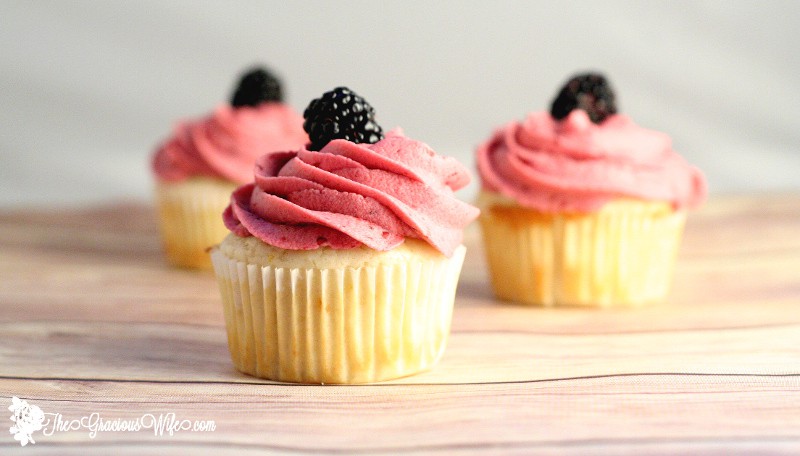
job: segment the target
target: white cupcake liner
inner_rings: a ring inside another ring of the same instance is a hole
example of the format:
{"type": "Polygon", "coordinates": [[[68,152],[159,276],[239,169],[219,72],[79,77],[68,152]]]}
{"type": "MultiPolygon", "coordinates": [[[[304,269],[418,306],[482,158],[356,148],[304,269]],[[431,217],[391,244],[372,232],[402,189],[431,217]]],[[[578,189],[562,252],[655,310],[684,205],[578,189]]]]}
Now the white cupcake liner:
{"type": "Polygon", "coordinates": [[[232,183],[210,179],[196,178],[185,182],[173,183],[157,183],[156,195],[162,240],[167,258],[171,264],[182,267],[207,268],[211,267],[208,249],[222,241],[228,232],[222,220],[222,213],[230,201],[230,196],[236,185],[232,183]]]}
{"type": "Polygon", "coordinates": [[[662,300],[668,293],[686,216],[685,212],[664,212],[662,203],[623,201],[591,214],[541,214],[516,207],[503,215],[503,208],[493,212],[491,208],[484,211],[480,220],[493,289],[498,297],[515,302],[547,306],[563,305],[604,307],[621,306],[638,306],[662,300]]]}
{"type": "Polygon", "coordinates": [[[466,250],[462,245],[451,258],[421,258],[407,261],[374,262],[365,266],[324,269],[310,268],[288,268],[245,263],[229,257],[216,248],[211,255],[220,286],[225,316],[229,347],[234,365],[241,371],[258,377],[287,382],[348,384],[373,382],[405,376],[430,368],[442,355],[449,332],[456,286],[466,250]]]}

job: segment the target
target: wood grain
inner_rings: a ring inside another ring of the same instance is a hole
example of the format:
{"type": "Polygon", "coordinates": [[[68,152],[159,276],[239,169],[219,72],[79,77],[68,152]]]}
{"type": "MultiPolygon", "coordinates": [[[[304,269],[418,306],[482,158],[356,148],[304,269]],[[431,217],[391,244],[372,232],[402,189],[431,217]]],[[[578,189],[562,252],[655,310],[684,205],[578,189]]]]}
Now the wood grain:
{"type": "Polygon", "coordinates": [[[75,419],[96,412],[109,419],[135,419],[147,413],[175,413],[180,419],[216,421],[215,432],[157,436],[150,432],[105,432],[91,440],[83,430],[35,436],[37,444],[21,448],[10,436],[0,439],[0,453],[39,454],[405,454],[798,454],[800,443],[800,195],[771,195],[767,196],[718,197],[690,217],[669,302],[640,310],[541,309],[497,303],[489,291],[478,234],[472,226],[468,231],[468,255],[458,292],[452,332],[444,359],[435,369],[412,377],[375,385],[322,387],[265,382],[236,372],[229,360],[217,287],[212,274],[170,269],[163,263],[151,207],[125,204],[74,210],[0,211],[0,404],[16,394],[47,411],[75,419]]]}

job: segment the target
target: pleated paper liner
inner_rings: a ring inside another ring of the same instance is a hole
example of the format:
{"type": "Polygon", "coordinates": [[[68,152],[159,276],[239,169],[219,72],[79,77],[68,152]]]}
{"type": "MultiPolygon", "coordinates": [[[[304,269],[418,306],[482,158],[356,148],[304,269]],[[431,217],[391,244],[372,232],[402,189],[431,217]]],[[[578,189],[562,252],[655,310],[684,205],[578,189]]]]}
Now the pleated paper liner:
{"type": "MultiPolygon", "coordinates": [[[[450,259],[440,254],[399,261],[395,258],[385,261],[373,254],[361,267],[324,268],[253,264],[231,258],[217,248],[211,252],[222,295],[230,353],[235,367],[242,372],[259,377],[283,382],[349,384],[374,382],[407,376],[431,368],[442,356],[449,333],[455,292],[466,249],[462,245],[450,259]]],[[[336,255],[337,251],[329,249],[328,254],[336,255]]]]}
{"type": "Polygon", "coordinates": [[[204,178],[193,178],[183,182],[173,183],[158,182],[156,189],[156,196],[162,241],[167,259],[173,265],[187,268],[210,269],[211,265],[208,249],[222,241],[229,231],[225,227],[222,220],[222,213],[228,204],[232,191],[236,188],[236,184],[224,181],[204,178]]]}
{"type": "Polygon", "coordinates": [[[663,300],[669,291],[674,266],[684,227],[686,215],[683,211],[674,212],[669,203],[619,199],[606,204],[599,212],[585,214],[544,214],[521,207],[501,204],[484,206],[480,221],[493,289],[496,295],[502,299],[527,304],[550,306],[632,307],[645,305],[663,300]]]}

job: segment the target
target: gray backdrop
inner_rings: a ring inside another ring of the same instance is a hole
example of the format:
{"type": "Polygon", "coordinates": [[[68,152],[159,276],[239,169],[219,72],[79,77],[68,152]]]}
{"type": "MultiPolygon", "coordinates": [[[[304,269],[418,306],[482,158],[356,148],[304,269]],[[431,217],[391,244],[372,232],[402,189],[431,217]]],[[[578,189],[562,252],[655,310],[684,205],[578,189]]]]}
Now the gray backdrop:
{"type": "MultiPolygon", "coordinates": [[[[239,72],[254,62],[265,62],[283,77],[289,102],[301,111],[310,99],[337,85],[347,85],[370,100],[384,129],[402,125],[407,135],[425,141],[441,154],[454,155],[474,170],[473,150],[496,126],[534,110],[546,109],[559,86],[576,70],[601,69],[612,79],[622,110],[644,126],[671,133],[677,150],[707,173],[712,193],[799,190],[800,146],[800,2],[664,1],[653,2],[431,1],[188,2],[184,1],[38,2],[2,0],[0,10],[0,206],[81,204],[122,198],[148,201],[152,189],[149,156],[177,118],[202,115],[229,97],[239,72]]],[[[477,189],[475,183],[460,195],[469,199],[477,189]]]]}

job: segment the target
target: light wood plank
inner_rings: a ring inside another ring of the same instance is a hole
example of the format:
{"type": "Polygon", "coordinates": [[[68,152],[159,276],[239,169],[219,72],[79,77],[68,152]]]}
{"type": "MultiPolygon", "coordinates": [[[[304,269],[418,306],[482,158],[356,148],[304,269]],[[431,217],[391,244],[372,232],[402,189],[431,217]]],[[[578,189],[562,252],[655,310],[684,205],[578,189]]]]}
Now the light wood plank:
{"type": "MultiPolygon", "coordinates": [[[[378,452],[388,454],[437,450],[490,450],[517,452],[563,448],[577,454],[588,449],[614,451],[629,447],[659,449],[662,443],[688,448],[718,445],[729,449],[748,442],[765,448],[776,442],[797,450],[800,446],[800,379],[796,376],[700,376],[668,375],[589,378],[530,383],[461,385],[458,389],[443,385],[290,386],[284,385],[213,385],[158,384],[158,394],[153,394],[153,384],[135,382],[123,389],[115,382],[13,381],[6,383],[48,412],[59,413],[68,418],[96,412],[109,418],[134,419],[146,413],[174,413],[183,420],[214,420],[220,425],[213,433],[179,433],[172,436],[157,436],[148,432],[102,433],[92,443],[119,444],[224,442],[232,447],[305,452],[330,452],[344,447],[353,452],[378,452]],[[87,398],[67,401],[48,400],[55,396],[87,398]]],[[[91,442],[86,433],[57,433],[46,439],[48,444],[91,442]]]]}
{"type": "MultiPolygon", "coordinates": [[[[490,292],[476,226],[468,230],[469,253],[460,284],[454,329],[481,327],[559,332],[571,330],[617,332],[771,325],[800,322],[800,313],[795,311],[795,303],[800,301],[800,285],[796,271],[800,269],[800,198],[778,197],[768,199],[741,197],[712,200],[701,212],[691,214],[669,301],[662,305],[635,311],[620,310],[599,312],[574,309],[550,311],[512,306],[497,306],[490,292]]],[[[35,212],[0,215],[0,277],[1,321],[48,320],[168,322],[223,326],[217,287],[212,274],[171,269],[163,263],[151,209],[145,206],[111,207],[78,212],[62,212],[49,215],[35,212]]]]}
{"type": "MultiPolygon", "coordinates": [[[[594,334],[546,334],[522,331],[455,331],[451,334],[446,353],[441,363],[431,371],[392,382],[407,384],[457,384],[530,381],[563,378],[625,374],[800,374],[800,324],[760,328],[751,328],[594,334]]],[[[261,380],[235,372],[230,361],[223,328],[167,324],[132,324],[55,322],[30,322],[26,323],[3,323],[0,327],[3,338],[0,348],[0,377],[21,378],[56,378],[114,380],[257,382],[261,380]]]]}

